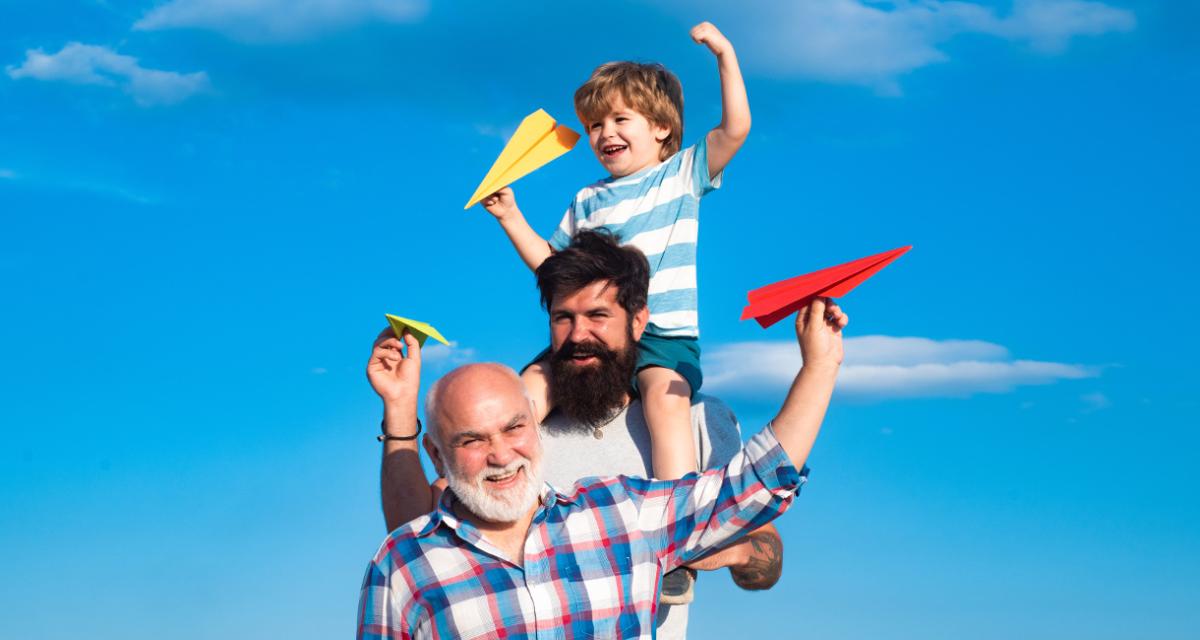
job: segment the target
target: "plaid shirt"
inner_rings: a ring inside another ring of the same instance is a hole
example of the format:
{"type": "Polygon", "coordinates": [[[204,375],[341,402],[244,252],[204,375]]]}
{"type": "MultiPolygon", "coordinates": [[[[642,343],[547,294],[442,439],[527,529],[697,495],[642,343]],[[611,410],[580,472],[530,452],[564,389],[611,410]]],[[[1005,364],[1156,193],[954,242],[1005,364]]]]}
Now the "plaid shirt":
{"type": "Polygon", "coordinates": [[[358,633],[360,639],[405,638],[653,638],[661,575],[762,526],[785,511],[808,473],[795,470],[769,426],[749,441],[726,467],[668,482],[627,477],[583,479],[569,496],[547,487],[525,538],[523,566],[512,563],[473,526],[453,515],[449,490],[436,511],[405,524],[389,535],[368,567],[361,592],[358,633]]]}

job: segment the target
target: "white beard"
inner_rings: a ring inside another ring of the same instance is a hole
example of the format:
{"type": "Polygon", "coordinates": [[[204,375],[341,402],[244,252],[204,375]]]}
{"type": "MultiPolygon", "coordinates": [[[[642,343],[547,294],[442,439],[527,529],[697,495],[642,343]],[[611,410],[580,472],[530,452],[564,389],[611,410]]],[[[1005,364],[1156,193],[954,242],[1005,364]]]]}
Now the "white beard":
{"type": "Polygon", "coordinates": [[[542,489],[540,469],[527,458],[521,458],[504,467],[488,466],[471,479],[458,473],[458,469],[448,465],[446,477],[449,487],[460,502],[472,513],[488,522],[503,523],[515,522],[525,516],[540,498],[542,489]],[[486,477],[513,473],[523,468],[524,483],[500,492],[485,488],[486,477]]]}

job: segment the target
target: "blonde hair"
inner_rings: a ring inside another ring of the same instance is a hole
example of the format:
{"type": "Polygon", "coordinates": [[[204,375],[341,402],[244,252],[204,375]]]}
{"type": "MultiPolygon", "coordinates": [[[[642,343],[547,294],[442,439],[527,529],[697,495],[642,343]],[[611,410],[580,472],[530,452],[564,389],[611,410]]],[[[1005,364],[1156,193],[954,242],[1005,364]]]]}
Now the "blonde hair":
{"type": "Polygon", "coordinates": [[[575,92],[574,101],[577,114],[585,126],[602,118],[611,111],[612,96],[619,95],[626,106],[644,116],[650,123],[669,129],[668,137],[663,141],[659,159],[664,160],[680,150],[683,131],[683,98],[681,84],[676,76],[659,63],[642,63],[624,61],[605,63],[595,69],[588,80],[575,92]]]}

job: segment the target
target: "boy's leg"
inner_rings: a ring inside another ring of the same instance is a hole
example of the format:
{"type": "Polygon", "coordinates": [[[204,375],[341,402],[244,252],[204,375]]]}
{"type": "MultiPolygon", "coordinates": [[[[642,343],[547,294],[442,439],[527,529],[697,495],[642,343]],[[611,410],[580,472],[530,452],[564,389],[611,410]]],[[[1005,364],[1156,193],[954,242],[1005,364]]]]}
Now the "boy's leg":
{"type": "Polygon", "coordinates": [[[520,376],[533,405],[534,418],[539,425],[543,422],[552,408],[548,376],[548,363],[544,358],[530,364],[521,372],[520,376]]]}
{"type": "MultiPolygon", "coordinates": [[[[691,422],[691,400],[702,384],[699,344],[695,339],[661,337],[645,332],[639,342],[639,371],[635,382],[643,403],[643,410],[651,439],[653,475],[658,478],[677,478],[697,470],[696,448],[691,422]]],[[[667,605],[685,604],[692,601],[696,572],[688,567],[680,567],[664,575],[660,592],[660,602],[667,605]]]]}
{"type": "MultiPolygon", "coordinates": [[[[638,381],[646,423],[650,434],[654,477],[661,479],[674,479],[698,470],[690,414],[691,387],[680,373],[653,365],[638,372],[638,381]]],[[[670,605],[680,605],[692,602],[694,595],[695,572],[687,567],[680,567],[664,575],[661,587],[660,602],[670,605]]]]}
{"type": "Polygon", "coordinates": [[[644,414],[651,438],[653,474],[656,479],[675,479],[698,470],[691,424],[691,387],[680,373],[662,367],[652,366],[638,372],[638,386],[641,393],[644,414]]]}

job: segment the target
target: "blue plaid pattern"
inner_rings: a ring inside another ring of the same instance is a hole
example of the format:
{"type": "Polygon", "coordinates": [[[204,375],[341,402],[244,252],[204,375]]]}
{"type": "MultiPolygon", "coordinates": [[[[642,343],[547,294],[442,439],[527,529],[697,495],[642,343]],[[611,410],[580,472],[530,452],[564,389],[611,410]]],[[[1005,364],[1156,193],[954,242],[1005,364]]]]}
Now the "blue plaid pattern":
{"type": "Polygon", "coordinates": [[[569,495],[547,487],[525,540],[523,567],[510,561],[469,523],[453,516],[451,492],[446,492],[438,509],[401,527],[389,535],[368,567],[361,592],[358,639],[408,638],[653,638],[660,582],[663,573],[695,559],[769,522],[786,510],[808,473],[795,470],[769,427],[751,439],[726,467],[668,482],[627,477],[582,479],[569,495]]]}

